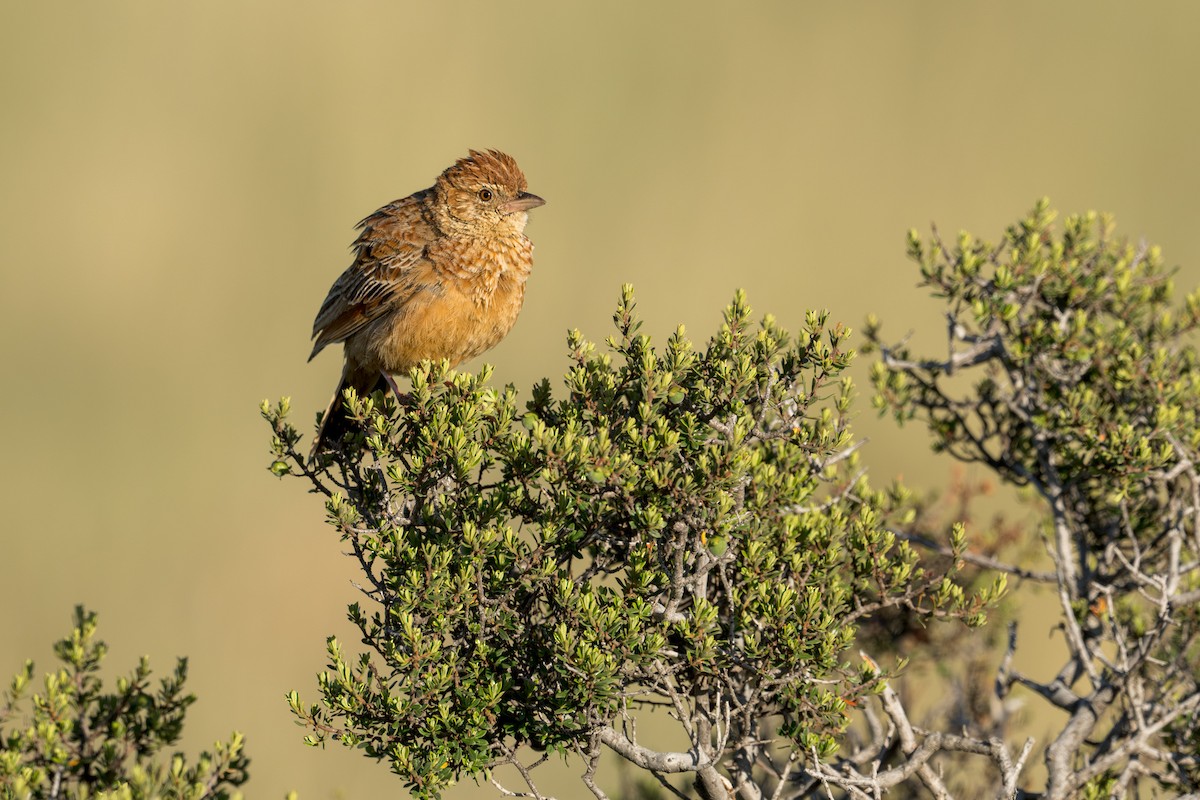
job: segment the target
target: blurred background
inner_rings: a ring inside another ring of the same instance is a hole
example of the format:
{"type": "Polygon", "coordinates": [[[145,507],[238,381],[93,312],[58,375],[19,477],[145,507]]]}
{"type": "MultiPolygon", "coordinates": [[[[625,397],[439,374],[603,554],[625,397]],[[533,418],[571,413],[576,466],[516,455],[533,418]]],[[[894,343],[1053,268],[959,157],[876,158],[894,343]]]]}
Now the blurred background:
{"type": "MultiPolygon", "coordinates": [[[[1125,234],[1159,243],[1187,288],[1200,281],[1200,91],[1199,5],[1184,2],[828,3],[611,2],[607,3],[204,2],[0,3],[0,338],[3,531],[0,535],[0,679],[32,655],[49,670],[51,641],[67,632],[74,603],[97,609],[114,672],[130,670],[142,652],[165,674],[176,655],[190,655],[194,706],[184,746],[192,753],[236,728],[247,732],[254,797],[276,797],[293,787],[306,799],[404,795],[385,768],[344,750],[307,750],[282,698],[293,687],[311,700],[330,632],[354,642],[343,619],[353,574],[315,496],[266,472],[268,429],[257,414],[261,399],[291,395],[297,424],[307,428],[333,389],[342,359],[336,347],[306,365],[312,319],[331,282],[348,263],[354,223],[382,204],[421,188],[469,148],[500,148],[514,155],[547,205],[530,215],[537,262],[516,330],[488,356],[497,382],[528,386],[566,369],[565,331],[572,326],[602,340],[622,282],[634,282],[648,331],[660,340],[681,321],[702,341],[739,285],[754,305],[795,329],[813,307],[858,328],[869,311],[885,319],[885,332],[939,347],[944,329],[937,304],[915,288],[916,272],[903,255],[906,229],[968,230],[991,241],[1044,194],[1062,211],[1112,210],[1125,234]]],[[[862,380],[859,431],[871,439],[864,457],[878,483],[900,475],[917,488],[944,485],[952,466],[929,455],[923,433],[874,419],[862,380]]],[[[578,768],[561,768],[542,788],[576,797],[578,768]]],[[[1038,631],[1023,656],[1035,660],[1046,638],[1038,631]]],[[[467,783],[453,797],[496,796],[467,783]]]]}

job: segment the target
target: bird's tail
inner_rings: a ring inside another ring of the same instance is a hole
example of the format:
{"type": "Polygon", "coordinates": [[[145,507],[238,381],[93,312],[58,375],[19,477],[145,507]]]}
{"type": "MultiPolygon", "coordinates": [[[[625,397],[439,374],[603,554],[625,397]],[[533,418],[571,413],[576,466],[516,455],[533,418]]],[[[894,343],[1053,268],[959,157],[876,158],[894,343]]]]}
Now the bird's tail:
{"type": "Polygon", "coordinates": [[[340,445],[345,434],[351,430],[350,418],[345,405],[344,393],[347,388],[354,388],[359,397],[365,397],[378,390],[385,391],[389,388],[389,383],[381,373],[358,369],[352,369],[348,363],[344,369],[338,386],[321,420],[309,457],[310,462],[321,453],[335,448],[340,445]]]}

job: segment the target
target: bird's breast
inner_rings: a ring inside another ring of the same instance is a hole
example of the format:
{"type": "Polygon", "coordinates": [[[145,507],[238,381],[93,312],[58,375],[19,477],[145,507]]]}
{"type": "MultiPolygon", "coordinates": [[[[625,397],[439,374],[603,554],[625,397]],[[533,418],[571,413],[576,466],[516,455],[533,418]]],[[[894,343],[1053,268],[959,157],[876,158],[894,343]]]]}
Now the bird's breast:
{"type": "Polygon", "coordinates": [[[523,236],[520,242],[498,245],[494,242],[479,242],[454,250],[430,251],[429,258],[436,276],[410,297],[396,314],[388,316],[372,333],[369,346],[382,369],[395,374],[406,371],[423,359],[448,359],[454,366],[494,347],[513,327],[523,304],[525,285],[531,269],[532,246],[523,236]]]}
{"type": "Polygon", "coordinates": [[[443,281],[456,286],[473,297],[478,304],[485,305],[492,301],[492,295],[501,288],[502,280],[524,283],[532,268],[532,243],[524,236],[483,236],[479,237],[445,237],[429,245],[426,254],[434,270],[443,281]]]}

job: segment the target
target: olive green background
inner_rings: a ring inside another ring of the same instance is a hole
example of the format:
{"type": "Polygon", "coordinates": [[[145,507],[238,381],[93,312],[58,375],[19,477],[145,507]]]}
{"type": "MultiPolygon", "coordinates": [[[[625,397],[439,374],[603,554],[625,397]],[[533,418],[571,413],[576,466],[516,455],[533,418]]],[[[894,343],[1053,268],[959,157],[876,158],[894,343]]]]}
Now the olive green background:
{"type": "MultiPolygon", "coordinates": [[[[569,326],[603,339],[621,282],[634,282],[650,333],[660,338],[682,321],[697,338],[709,335],[736,286],[746,287],[752,304],[796,328],[807,308],[824,308],[856,328],[875,310],[891,332],[941,347],[943,322],[904,256],[904,231],[936,220],[948,234],[964,228],[991,240],[1044,194],[1062,211],[1113,210],[1124,232],[1160,243],[1188,288],[1200,278],[1200,47],[1200,5],[1182,2],[603,3],[197,2],[4,2],[0,4],[0,336],[3,530],[0,551],[0,678],[31,655],[49,669],[49,642],[66,631],[73,603],[95,607],[121,672],[145,652],[165,672],[175,654],[190,654],[195,705],[185,744],[191,752],[236,728],[246,731],[257,798],[297,788],[304,798],[403,796],[387,769],[345,751],[305,749],[282,698],[292,687],[312,699],[327,633],[342,633],[353,573],[314,496],[270,476],[258,401],[289,394],[304,426],[327,401],[341,364],[336,347],[306,366],[311,320],[330,283],[347,263],[353,223],[383,203],[423,187],[468,148],[496,147],[514,155],[547,205],[530,215],[537,264],[516,330],[488,356],[498,381],[527,389],[537,377],[562,375],[569,326]]],[[[897,431],[870,413],[864,387],[859,429],[873,439],[864,454],[877,482],[899,475],[920,488],[943,483],[951,466],[930,456],[920,430],[897,431]]],[[[579,797],[576,768],[555,771],[544,788],[579,797]]],[[[1029,665],[1052,639],[1030,632],[1029,665]]],[[[468,783],[454,797],[495,796],[468,783]]]]}

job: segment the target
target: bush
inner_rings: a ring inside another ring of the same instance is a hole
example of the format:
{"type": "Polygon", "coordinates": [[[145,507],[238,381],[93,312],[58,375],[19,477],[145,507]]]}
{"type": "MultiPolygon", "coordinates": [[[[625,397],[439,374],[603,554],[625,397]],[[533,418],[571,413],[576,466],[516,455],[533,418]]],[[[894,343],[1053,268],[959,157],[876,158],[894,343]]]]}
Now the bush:
{"type": "Polygon", "coordinates": [[[882,609],[902,607],[922,617],[955,616],[980,625],[983,606],[1002,591],[1003,581],[970,597],[945,572],[924,572],[913,549],[888,530],[911,514],[903,489],[877,490],[868,486],[848,429],[847,330],[814,313],[794,338],[767,316],[756,328],[742,296],[736,297],[719,332],[697,353],[680,328],[660,353],[639,333],[631,290],[626,286],[615,319],[618,333],[605,353],[575,332],[568,337],[572,363],[561,400],[544,381],[521,412],[513,388],[489,388],[487,370],[477,377],[429,364],[412,371],[412,392],[404,397],[346,398],[361,431],[339,452],[312,467],[299,456],[286,402],[263,411],[274,427],[275,473],[302,473],[327,499],[327,513],[363,569],[365,602],[349,610],[367,648],[353,655],[329,640],[330,670],[319,677],[320,703],[305,706],[293,692],[292,709],[310,727],[313,744],[330,737],[388,763],[418,797],[434,797],[456,778],[512,763],[535,791],[521,747],[582,756],[589,788],[603,747],[657,776],[690,772],[702,797],[725,797],[726,787],[772,783],[766,764],[785,745],[784,775],[806,756],[833,758],[855,707],[886,687],[886,672],[870,659],[845,660],[860,624],[882,609]],[[687,752],[663,751],[637,739],[636,716],[656,707],[668,711],[691,743],[687,752]]]}
{"type": "Polygon", "coordinates": [[[204,752],[190,765],[184,755],[176,752],[168,759],[156,759],[162,749],[178,742],[187,710],[196,698],[184,692],[188,661],[180,657],[172,675],[152,687],[149,663],[145,656],[128,676],[117,679],[115,691],[106,692],[98,675],[108,647],[96,637],[96,615],[77,606],[72,633],[55,644],[54,653],[63,666],[44,677],[43,692],[29,695],[29,710],[22,714],[33,678],[34,664],[29,660],[14,678],[0,705],[0,798],[7,800],[49,800],[53,798],[110,798],[114,800],[188,800],[241,798],[235,788],[246,782],[248,760],[242,752],[243,736],[235,732],[227,743],[217,742],[212,753],[204,752]]]}
{"type": "Polygon", "coordinates": [[[1092,213],[1067,218],[1061,237],[1052,232],[1053,213],[1044,199],[994,247],[962,233],[950,248],[935,233],[929,243],[910,233],[908,254],[919,264],[923,283],[949,306],[949,351],[944,358],[915,358],[904,345],[884,346],[875,323],[868,324],[868,339],[883,355],[873,374],[877,406],[902,422],[918,417],[930,428],[935,448],[966,462],[981,464],[1039,500],[1053,574],[1048,577],[1062,611],[1056,627],[1062,632],[1069,655],[1054,677],[1038,681],[1011,668],[1015,629],[996,678],[1000,697],[1020,686],[1067,714],[1067,723],[1045,744],[1046,797],[1146,796],[1145,791],[1194,792],[1200,789],[1197,666],[1197,604],[1200,599],[1200,474],[1198,470],[1200,381],[1193,335],[1200,321],[1200,292],[1188,295],[1181,309],[1172,303],[1174,286],[1157,248],[1116,239],[1112,219],[1092,213]]]}

